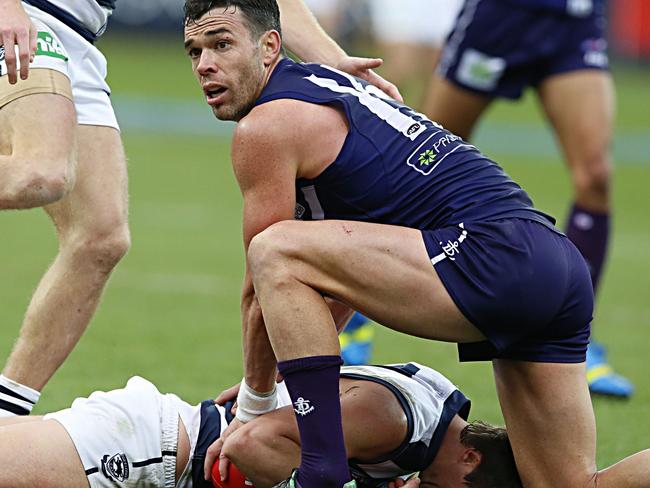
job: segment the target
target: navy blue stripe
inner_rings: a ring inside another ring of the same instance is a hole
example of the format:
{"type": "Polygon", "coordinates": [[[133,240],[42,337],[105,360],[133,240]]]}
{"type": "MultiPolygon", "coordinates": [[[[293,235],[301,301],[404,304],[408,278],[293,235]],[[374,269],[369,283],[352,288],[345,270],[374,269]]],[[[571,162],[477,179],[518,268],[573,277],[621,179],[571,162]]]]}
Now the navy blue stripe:
{"type": "Polygon", "coordinates": [[[397,372],[406,376],[411,377],[417,374],[421,369],[412,363],[407,363],[400,365],[376,365],[379,367],[397,372]]]}
{"type": "Polygon", "coordinates": [[[28,4],[33,6],[57,19],[76,32],[89,42],[94,43],[97,39],[97,35],[80,22],[76,18],[66,11],[53,4],[46,0],[23,0],[28,4]]]}
{"type": "Polygon", "coordinates": [[[201,402],[201,418],[199,431],[194,456],[192,460],[192,479],[194,488],[213,488],[212,483],[203,479],[203,466],[207,450],[212,443],[219,438],[221,430],[221,416],[219,410],[212,399],[201,402]]]}
{"type": "Polygon", "coordinates": [[[0,399],[0,409],[13,413],[17,415],[29,415],[30,410],[10,402],[0,399]]]}
{"type": "Polygon", "coordinates": [[[85,470],[85,474],[88,476],[99,472],[99,468],[95,467],[93,468],[92,468],[85,470]]]}
{"type": "Polygon", "coordinates": [[[158,464],[163,462],[163,458],[161,457],[156,457],[158,458],[153,458],[142,461],[132,462],[132,466],[135,467],[143,467],[148,466],[154,464],[158,464]]]}
{"type": "Polygon", "coordinates": [[[13,397],[27,402],[33,405],[35,404],[35,402],[27,398],[8,388],[2,385],[0,385],[0,392],[13,397]]]}
{"type": "Polygon", "coordinates": [[[103,7],[105,7],[112,10],[115,9],[116,5],[116,0],[96,0],[99,5],[103,7]]]}

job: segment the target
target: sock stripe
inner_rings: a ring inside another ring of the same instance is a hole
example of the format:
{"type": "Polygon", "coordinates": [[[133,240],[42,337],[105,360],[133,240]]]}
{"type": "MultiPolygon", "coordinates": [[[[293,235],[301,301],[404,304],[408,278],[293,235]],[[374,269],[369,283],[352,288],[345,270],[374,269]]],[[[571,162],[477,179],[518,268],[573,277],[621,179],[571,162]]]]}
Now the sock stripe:
{"type": "Polygon", "coordinates": [[[2,385],[0,385],[0,393],[11,396],[17,399],[22,400],[29,403],[33,405],[35,404],[35,402],[6,387],[2,385]]]}
{"type": "Polygon", "coordinates": [[[18,405],[17,404],[5,401],[0,398],[0,409],[10,412],[16,415],[29,415],[31,411],[30,409],[27,409],[18,405]]]}
{"type": "Polygon", "coordinates": [[[29,413],[32,409],[34,405],[32,403],[20,400],[10,396],[0,393],[0,401],[3,401],[4,403],[16,405],[18,407],[25,410],[29,413]]]}

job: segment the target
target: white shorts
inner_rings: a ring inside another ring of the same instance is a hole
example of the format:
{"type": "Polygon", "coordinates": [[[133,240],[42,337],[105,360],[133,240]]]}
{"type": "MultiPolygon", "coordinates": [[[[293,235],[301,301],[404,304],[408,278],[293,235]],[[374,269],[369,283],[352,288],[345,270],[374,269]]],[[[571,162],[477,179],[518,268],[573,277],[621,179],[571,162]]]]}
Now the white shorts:
{"type": "Polygon", "coordinates": [[[55,419],[66,429],[77,449],[91,488],[106,488],[143,486],[175,488],[176,457],[179,413],[194,408],[172,394],[161,394],[153,384],[138,376],[130,379],[124,389],[107,392],[94,392],[87,398],[77,398],[70,408],[46,415],[44,419],[55,419]]]}
{"type": "MultiPolygon", "coordinates": [[[[55,18],[34,7],[23,3],[23,7],[30,17],[38,32],[38,46],[36,55],[30,67],[51,69],[62,73],[70,79],[78,123],[82,125],[95,125],[112,127],[120,130],[110,99],[110,90],[105,80],[107,73],[107,61],[99,50],[73,30],[55,18]]],[[[0,64],[0,75],[6,75],[6,65],[4,59],[0,64]]]]}
{"type": "Polygon", "coordinates": [[[384,42],[391,43],[423,44],[435,47],[441,47],[454,24],[457,15],[462,5],[462,0],[373,0],[369,3],[371,7],[373,31],[376,38],[384,42]]]}

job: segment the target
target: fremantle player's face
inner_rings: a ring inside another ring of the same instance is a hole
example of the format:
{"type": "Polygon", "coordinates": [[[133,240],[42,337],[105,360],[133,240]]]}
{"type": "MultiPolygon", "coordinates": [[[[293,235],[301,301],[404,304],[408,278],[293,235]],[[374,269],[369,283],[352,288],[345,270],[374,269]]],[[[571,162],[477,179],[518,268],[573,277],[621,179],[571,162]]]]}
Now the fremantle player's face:
{"type": "Polygon", "coordinates": [[[191,23],[185,27],[185,49],[191,60],[193,71],[201,86],[207,102],[211,107],[216,117],[222,120],[239,120],[251,110],[263,87],[264,75],[264,64],[261,57],[259,43],[253,40],[243,15],[236,9],[215,8],[207,13],[195,23],[191,23]]]}

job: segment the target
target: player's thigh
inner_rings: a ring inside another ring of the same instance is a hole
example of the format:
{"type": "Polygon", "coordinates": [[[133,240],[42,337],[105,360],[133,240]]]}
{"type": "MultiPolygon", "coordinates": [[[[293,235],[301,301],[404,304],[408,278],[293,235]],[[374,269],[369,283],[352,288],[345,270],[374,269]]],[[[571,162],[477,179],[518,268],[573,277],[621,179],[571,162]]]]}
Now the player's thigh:
{"type": "Polygon", "coordinates": [[[430,119],[441,124],[448,130],[467,140],[471,137],[474,128],[479,118],[492,101],[490,97],[471,92],[456,85],[436,73],[432,78],[426,90],[425,99],[422,110],[430,119]]]}
{"type": "MultiPolygon", "coordinates": [[[[431,263],[420,231],[411,228],[351,221],[326,220],[309,222],[285,221],[274,225],[261,234],[262,238],[270,238],[272,246],[285,256],[288,267],[297,279],[319,291],[335,298],[387,326],[406,333],[439,340],[458,341],[482,340],[483,336],[461,313],[451,298],[431,263]]],[[[266,256],[272,262],[267,274],[269,281],[276,278],[272,254],[266,256]]],[[[251,244],[252,250],[257,236],[251,244]]],[[[253,265],[254,278],[256,273],[253,265]]]]}
{"type": "Polygon", "coordinates": [[[608,71],[596,70],[578,70],[549,77],[540,84],[538,91],[541,103],[550,121],[567,156],[570,165],[582,164],[607,151],[610,146],[615,108],[615,95],[611,76],[608,71]]]}
{"type": "Polygon", "coordinates": [[[596,439],[595,419],[585,377],[585,364],[540,363],[504,360],[493,360],[497,391],[520,475],[525,487],[571,488],[586,486],[595,473],[596,439]]]}
{"type": "MultiPolygon", "coordinates": [[[[0,108],[0,155],[11,155],[13,159],[24,164],[32,165],[36,168],[51,165],[65,166],[62,168],[51,168],[64,170],[66,165],[71,167],[74,161],[74,145],[77,125],[75,108],[71,100],[59,94],[47,93],[35,93],[17,99],[0,108]]],[[[52,72],[62,77],[66,78],[57,72],[52,72]]]]}
{"type": "Polygon", "coordinates": [[[128,197],[126,161],[119,131],[111,127],[101,126],[79,125],[77,131],[78,147],[77,180],[74,188],[63,200],[45,208],[60,229],[73,229],[102,236],[115,230],[126,227],[128,210],[128,197]]]}
{"type": "Polygon", "coordinates": [[[46,486],[50,488],[87,488],[89,484],[76,449],[65,429],[57,422],[52,420],[22,423],[0,427],[0,488],[31,488],[39,486],[46,486]]]}

